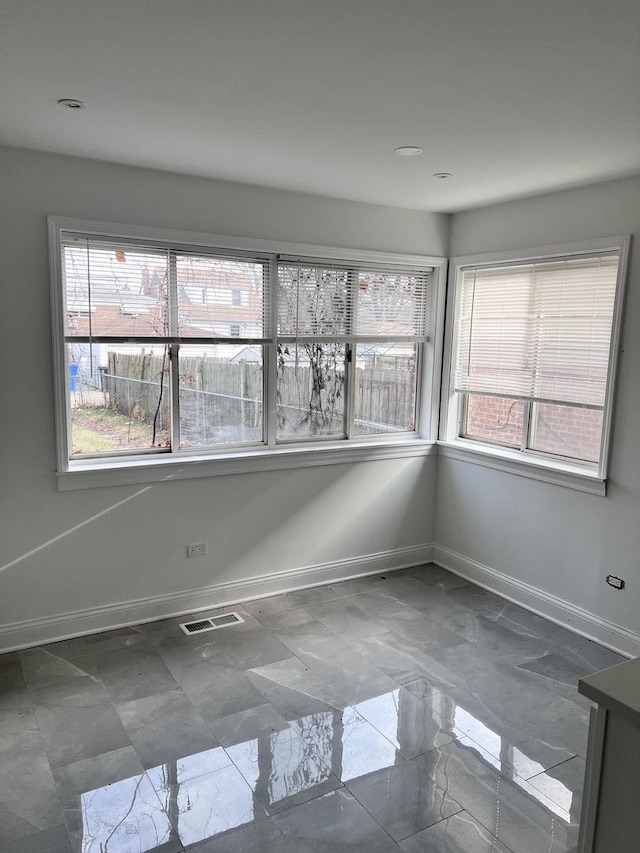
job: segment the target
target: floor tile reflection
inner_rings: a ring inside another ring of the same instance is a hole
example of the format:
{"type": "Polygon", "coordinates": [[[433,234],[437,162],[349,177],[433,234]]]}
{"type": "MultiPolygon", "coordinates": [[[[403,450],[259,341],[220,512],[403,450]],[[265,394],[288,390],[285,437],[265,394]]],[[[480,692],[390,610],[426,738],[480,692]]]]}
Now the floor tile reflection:
{"type": "Polygon", "coordinates": [[[354,708],[348,708],[342,713],[328,712],[311,715],[292,723],[292,728],[304,742],[312,745],[318,756],[329,769],[343,782],[394,765],[399,759],[397,750],[393,743],[356,712],[354,708]]]}
{"type": "Polygon", "coordinates": [[[518,777],[498,759],[483,750],[471,740],[460,740],[414,759],[417,766],[439,784],[494,836],[515,853],[564,853],[577,842],[577,827],[570,809],[551,800],[540,790],[532,787],[529,782],[518,777]]]}
{"type": "Polygon", "coordinates": [[[427,705],[407,690],[403,688],[398,688],[354,705],[355,711],[376,728],[395,746],[402,758],[410,758],[454,740],[453,721],[442,718],[432,705],[427,705]]]}
{"type": "Polygon", "coordinates": [[[229,853],[379,853],[429,851],[433,853],[567,853],[575,848],[583,787],[589,703],[575,693],[578,676],[620,662],[620,656],[435,567],[424,566],[275,597],[237,607],[246,621],[228,630],[186,637],[178,627],[188,616],[103,633],[0,656],[0,849],[18,853],[229,853]]]}
{"type": "Polygon", "coordinates": [[[129,746],[54,769],[53,773],[60,802],[63,808],[72,810],[78,808],[78,801],[86,792],[109,786],[132,777],[143,776],[144,769],[133,746],[129,746]]]}
{"type": "Polygon", "coordinates": [[[176,830],[172,824],[167,810],[163,805],[146,774],[141,774],[80,794],[75,809],[65,809],[64,816],[72,843],[72,849],[78,853],[103,853],[110,850],[131,853],[160,850],[164,853],[178,853],[181,847],[176,830]]]}
{"type": "MultiPolygon", "coordinates": [[[[186,846],[219,836],[226,832],[252,823],[256,818],[256,805],[251,789],[236,767],[229,765],[211,773],[180,781],[175,764],[169,763],[149,771],[149,776],[172,825],[177,830],[181,843],[186,846]]],[[[265,813],[258,811],[258,818],[265,813]]]]}
{"type": "Polygon", "coordinates": [[[571,759],[529,779],[529,784],[561,807],[570,820],[574,823],[579,822],[585,773],[585,761],[578,756],[571,759]]]}
{"type": "MultiPolygon", "coordinates": [[[[277,731],[227,748],[228,754],[268,813],[275,814],[341,787],[341,781],[331,770],[331,763],[327,761],[331,753],[331,746],[323,744],[321,723],[315,721],[308,728],[302,720],[299,727],[277,731]]],[[[332,728],[327,720],[326,736],[331,738],[332,728]]]]}
{"type": "Polygon", "coordinates": [[[425,828],[441,821],[462,810],[462,806],[421,769],[418,764],[414,761],[378,772],[348,783],[348,788],[356,798],[388,833],[396,840],[400,840],[425,828]]]}

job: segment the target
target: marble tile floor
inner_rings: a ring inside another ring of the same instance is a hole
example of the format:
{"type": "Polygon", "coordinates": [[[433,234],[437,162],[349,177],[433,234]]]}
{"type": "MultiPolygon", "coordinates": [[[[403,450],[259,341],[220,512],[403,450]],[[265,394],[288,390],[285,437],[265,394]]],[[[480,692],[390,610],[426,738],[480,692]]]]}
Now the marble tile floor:
{"type": "Polygon", "coordinates": [[[340,851],[371,853],[565,853],[575,850],[584,772],[589,703],[576,693],[577,678],[622,661],[619,656],[433,566],[420,567],[254,601],[237,608],[245,622],[224,629],[187,637],[177,628],[183,617],[103,633],[0,656],[0,851],[10,853],[232,853],[326,853],[340,851]]]}

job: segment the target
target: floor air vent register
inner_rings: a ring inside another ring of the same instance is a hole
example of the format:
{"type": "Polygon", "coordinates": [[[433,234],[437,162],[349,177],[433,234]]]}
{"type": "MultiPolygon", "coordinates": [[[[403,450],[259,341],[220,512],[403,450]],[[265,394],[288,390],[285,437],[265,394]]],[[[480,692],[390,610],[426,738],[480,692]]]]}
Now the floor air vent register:
{"type": "Polygon", "coordinates": [[[179,626],[186,635],[190,635],[203,632],[215,630],[220,628],[227,627],[244,622],[243,618],[235,612],[231,612],[213,617],[180,624],[179,626]]]}

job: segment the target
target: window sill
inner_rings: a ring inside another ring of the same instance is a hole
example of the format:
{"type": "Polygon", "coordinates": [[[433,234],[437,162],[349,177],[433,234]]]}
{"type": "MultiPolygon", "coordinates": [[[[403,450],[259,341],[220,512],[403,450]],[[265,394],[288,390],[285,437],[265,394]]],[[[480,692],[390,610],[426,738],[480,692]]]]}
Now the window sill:
{"type": "Polygon", "coordinates": [[[601,496],[606,496],[607,481],[599,478],[595,474],[580,466],[550,460],[525,457],[517,451],[512,451],[484,446],[471,446],[470,443],[438,441],[438,455],[491,468],[505,472],[546,482],[601,496]]]}
{"type": "Polygon", "coordinates": [[[130,485],[196,478],[361,462],[400,458],[423,457],[437,454],[436,442],[417,439],[399,441],[340,444],[286,447],[273,450],[261,448],[212,456],[154,457],[113,460],[86,460],[74,462],[69,470],[58,472],[58,489],[62,491],[121,485],[130,485]]]}

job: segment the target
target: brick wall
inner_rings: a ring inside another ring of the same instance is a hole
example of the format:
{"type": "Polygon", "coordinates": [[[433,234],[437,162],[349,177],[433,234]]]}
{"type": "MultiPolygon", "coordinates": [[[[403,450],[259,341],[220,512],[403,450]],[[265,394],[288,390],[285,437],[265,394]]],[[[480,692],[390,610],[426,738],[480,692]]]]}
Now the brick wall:
{"type": "MultiPolygon", "coordinates": [[[[530,444],[532,449],[577,459],[597,461],[599,457],[602,425],[602,411],[554,405],[544,403],[534,407],[530,444]]],[[[466,435],[520,447],[522,438],[524,404],[519,401],[493,397],[470,395],[467,410],[466,435]]]]}
{"type": "Polygon", "coordinates": [[[469,395],[467,411],[466,433],[470,436],[513,445],[520,447],[522,438],[523,406],[522,402],[503,398],[469,395]]]}
{"type": "Polygon", "coordinates": [[[534,441],[531,445],[536,449],[596,462],[599,458],[602,424],[602,411],[592,410],[546,404],[539,404],[534,441]]]}

